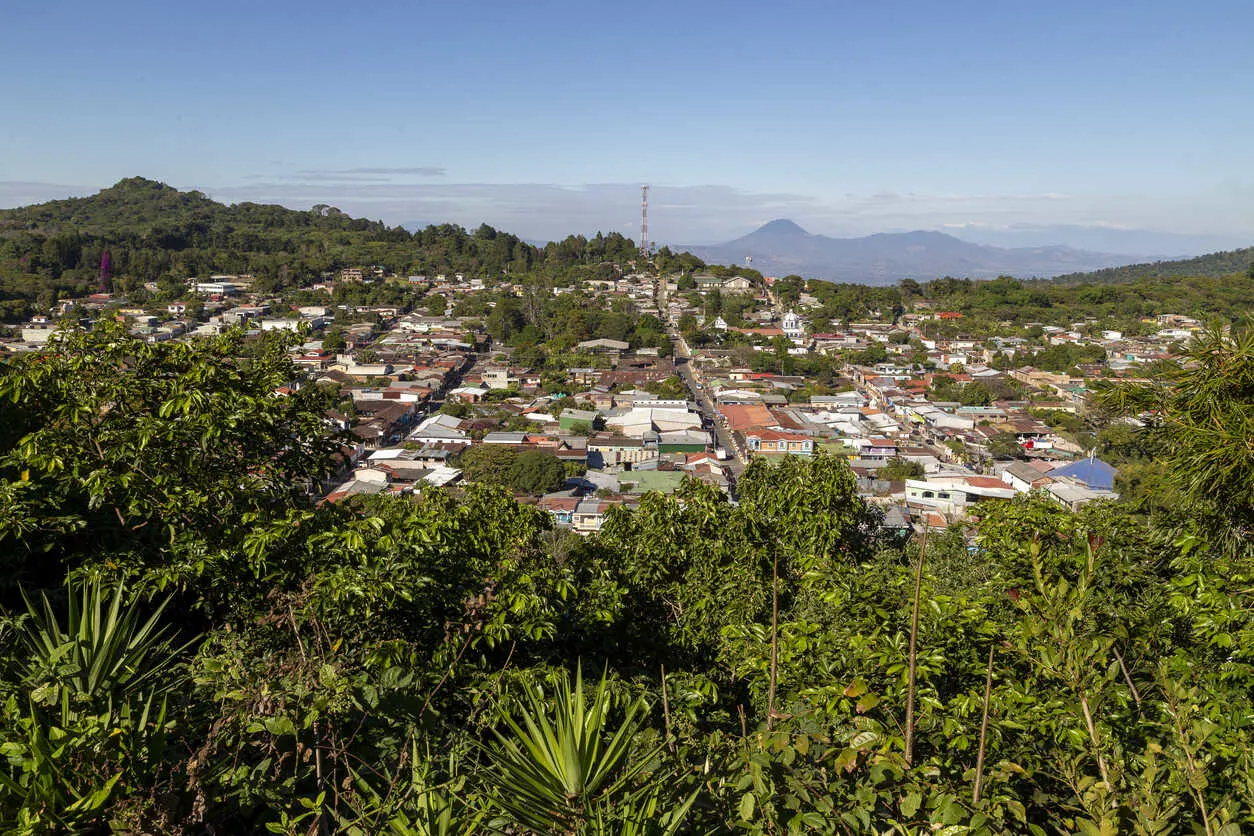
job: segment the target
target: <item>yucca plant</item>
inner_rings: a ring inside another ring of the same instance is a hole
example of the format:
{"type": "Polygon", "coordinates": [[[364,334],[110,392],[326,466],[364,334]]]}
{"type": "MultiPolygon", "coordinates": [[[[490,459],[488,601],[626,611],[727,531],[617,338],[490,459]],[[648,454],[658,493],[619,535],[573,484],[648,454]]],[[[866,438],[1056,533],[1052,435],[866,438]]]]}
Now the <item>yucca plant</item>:
{"type": "MultiPolygon", "coordinates": [[[[632,789],[632,784],[665,747],[661,742],[632,759],[632,738],[643,729],[647,704],[642,697],[627,704],[618,727],[610,729],[610,716],[613,704],[605,673],[593,694],[586,694],[581,669],[577,669],[573,686],[568,675],[559,679],[550,697],[535,685],[526,685],[519,708],[502,711],[504,731],[494,730],[496,745],[488,749],[493,803],[516,825],[538,833],[578,834],[616,832],[645,833],[661,823],[658,785],[632,789]]],[[[660,832],[675,832],[693,801],[674,806],[680,814],[660,832]]]]}
{"type": "Polygon", "coordinates": [[[172,647],[170,629],[159,622],[169,599],[165,600],[145,619],[138,601],[123,605],[124,589],[120,584],[110,590],[97,583],[83,583],[69,589],[64,625],[45,593],[37,604],[23,593],[29,615],[16,632],[28,655],[22,672],[37,702],[51,702],[65,690],[74,701],[107,709],[133,696],[169,691],[175,683],[164,676],[176,660],[179,649],[172,647]]]}
{"type": "Polygon", "coordinates": [[[180,680],[170,675],[181,649],[172,646],[170,629],[161,625],[164,602],[145,618],[138,601],[124,606],[124,588],[90,583],[71,586],[62,614],[44,594],[36,602],[25,596],[27,615],[11,622],[17,642],[17,667],[27,693],[25,713],[16,694],[5,701],[4,714],[14,727],[0,737],[0,746],[7,758],[7,769],[0,769],[0,819],[18,822],[16,832],[72,832],[97,826],[118,787],[150,787],[156,781],[166,746],[168,693],[180,680]]]}

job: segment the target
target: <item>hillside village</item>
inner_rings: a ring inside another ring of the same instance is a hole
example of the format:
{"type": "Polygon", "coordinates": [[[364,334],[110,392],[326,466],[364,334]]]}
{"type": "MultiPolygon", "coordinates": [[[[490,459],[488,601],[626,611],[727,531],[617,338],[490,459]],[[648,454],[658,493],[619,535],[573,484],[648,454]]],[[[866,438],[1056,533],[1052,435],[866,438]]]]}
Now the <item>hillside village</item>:
{"type": "Polygon", "coordinates": [[[151,342],[216,335],[232,328],[294,332],[293,361],[306,375],[290,384],[336,389],[339,405],[326,416],[343,434],[342,468],[322,492],[329,503],[355,494],[404,493],[480,480],[504,484],[578,533],[596,532],[613,507],[633,508],[645,491],[673,492],[688,478],[704,481],[735,497],[737,478],[752,457],[835,455],[849,460],[861,494],[883,507],[887,525],[907,530],[977,524],[983,506],[1036,490],[1073,509],[1093,500],[1115,498],[1115,468],[1097,455],[1087,397],[1097,379],[1136,378],[1145,365],[1167,360],[1201,323],[1166,311],[1142,322],[1136,337],[1089,322],[1001,327],[996,335],[964,331],[964,316],[919,299],[907,310],[871,310],[855,322],[820,317],[819,283],[756,281],[726,269],[665,276],[630,273],[540,291],[660,324],[667,334],[654,345],[600,336],[561,346],[493,339],[491,312],[507,298],[536,300],[536,287],[465,275],[392,276],[379,269],[350,267],[296,294],[253,293],[248,276],[216,276],[188,281],[184,297],[162,305],[137,305],[107,292],[65,301],[25,324],[2,343],[4,352],[30,351],[48,342],[58,325],[114,317],[151,342]],[[333,304],[336,289],[401,284],[427,305],[333,304]],[[1077,352],[1066,370],[1047,370],[1030,364],[1042,351],[1077,352]]]}

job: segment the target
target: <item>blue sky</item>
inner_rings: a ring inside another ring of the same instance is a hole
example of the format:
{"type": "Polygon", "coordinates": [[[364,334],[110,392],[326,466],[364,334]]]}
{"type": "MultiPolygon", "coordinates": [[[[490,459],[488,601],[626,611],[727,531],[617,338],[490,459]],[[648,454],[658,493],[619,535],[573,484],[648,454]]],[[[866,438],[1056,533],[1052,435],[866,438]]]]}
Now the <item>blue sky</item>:
{"type": "Polygon", "coordinates": [[[535,239],[610,228],[636,235],[640,183],[652,183],[650,228],[658,243],[707,243],[732,238],[774,217],[790,217],[812,231],[839,236],[918,228],[947,230],[993,242],[1042,243],[1051,238],[1152,246],[1140,229],[1207,237],[1162,239],[1164,253],[1206,244],[1254,245],[1254,48],[1254,3],[1242,0],[1017,3],[1003,0],[860,2],[516,2],[220,2],[209,4],[16,0],[4,12],[0,79],[0,206],[92,191],[129,175],[147,176],[224,199],[274,201],[302,208],[321,202],[392,222],[487,222],[535,239]]]}

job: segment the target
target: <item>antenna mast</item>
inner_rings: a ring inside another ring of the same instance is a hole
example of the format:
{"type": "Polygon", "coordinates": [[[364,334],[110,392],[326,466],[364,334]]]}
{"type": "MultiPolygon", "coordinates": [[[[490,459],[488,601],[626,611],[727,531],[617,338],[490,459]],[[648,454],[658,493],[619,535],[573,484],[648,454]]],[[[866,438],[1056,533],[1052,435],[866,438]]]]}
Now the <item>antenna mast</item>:
{"type": "Polygon", "coordinates": [[[642,255],[648,257],[650,249],[648,240],[647,203],[647,196],[650,186],[646,184],[641,186],[642,194],[642,201],[641,205],[642,217],[640,231],[640,242],[639,247],[642,255]]]}

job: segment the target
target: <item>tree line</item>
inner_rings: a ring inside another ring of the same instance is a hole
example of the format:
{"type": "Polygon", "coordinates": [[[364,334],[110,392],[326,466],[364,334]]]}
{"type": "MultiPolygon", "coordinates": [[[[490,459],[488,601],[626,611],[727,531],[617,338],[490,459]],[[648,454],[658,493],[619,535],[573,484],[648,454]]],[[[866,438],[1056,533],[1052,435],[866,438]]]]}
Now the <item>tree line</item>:
{"type": "Polygon", "coordinates": [[[174,281],[213,274],[251,274],[257,290],[276,291],[299,288],[346,267],[379,267],[395,275],[542,275],[566,280],[617,277],[638,255],[636,244],[619,233],[572,236],[540,247],[484,224],[471,232],[454,224],[431,225],[412,234],[402,227],[350,217],[336,208],[319,204],[306,212],[248,202],[225,207],[198,192],[181,192],[163,184],[132,177],[95,195],[0,211],[0,313],[13,322],[61,297],[82,296],[104,286],[123,292],[133,292],[150,282],[174,281]],[[107,252],[108,270],[101,270],[107,252]]]}

